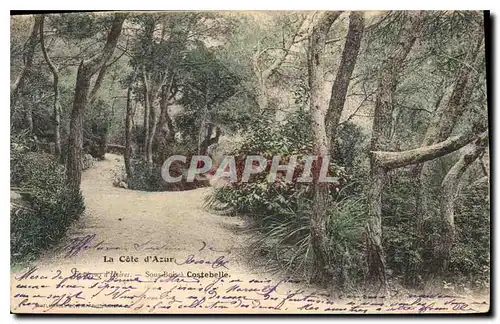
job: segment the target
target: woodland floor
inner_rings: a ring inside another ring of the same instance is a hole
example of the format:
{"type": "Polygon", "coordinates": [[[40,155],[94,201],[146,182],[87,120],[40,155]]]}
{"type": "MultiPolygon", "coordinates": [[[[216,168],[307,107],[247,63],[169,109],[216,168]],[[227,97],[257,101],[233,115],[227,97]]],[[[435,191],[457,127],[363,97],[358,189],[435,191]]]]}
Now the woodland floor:
{"type": "Polygon", "coordinates": [[[242,259],[248,236],[245,232],[245,221],[238,217],[226,217],[209,213],[203,207],[203,198],[213,189],[209,187],[186,191],[166,192],[149,192],[124,189],[113,186],[113,178],[123,165],[123,157],[115,154],[106,154],[106,160],[96,162],[93,167],[83,172],[81,186],[86,208],[84,215],[69,229],[67,237],[54,249],[39,258],[37,262],[38,266],[70,263],[67,266],[89,265],[110,268],[103,261],[103,249],[84,249],[77,256],[69,258],[65,256],[67,251],[64,247],[70,244],[73,238],[95,235],[91,247],[103,240],[102,248],[120,247],[119,251],[109,250],[108,256],[122,255],[126,252],[130,255],[140,255],[140,252],[155,250],[159,254],[169,257],[177,257],[198,252],[207,258],[223,254],[230,258],[232,263],[240,274],[251,273],[243,263],[248,261],[242,259]]]}

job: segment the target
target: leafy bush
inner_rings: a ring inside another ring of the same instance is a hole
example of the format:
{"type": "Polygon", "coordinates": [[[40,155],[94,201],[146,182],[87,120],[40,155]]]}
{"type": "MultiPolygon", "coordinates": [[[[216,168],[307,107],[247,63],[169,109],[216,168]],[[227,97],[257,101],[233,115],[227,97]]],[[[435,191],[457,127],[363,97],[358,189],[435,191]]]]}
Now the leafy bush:
{"type": "MultiPolygon", "coordinates": [[[[394,278],[404,281],[408,286],[421,287],[428,281],[440,274],[440,267],[441,261],[437,252],[441,245],[440,237],[443,230],[443,224],[440,212],[440,196],[430,197],[427,203],[428,216],[423,221],[423,237],[417,237],[417,219],[415,215],[416,193],[413,178],[409,175],[402,174],[388,186],[383,202],[384,217],[383,221],[384,245],[387,256],[387,266],[393,273],[394,278]]],[[[489,202],[487,188],[479,188],[471,187],[461,192],[455,203],[455,223],[456,229],[455,244],[451,252],[451,258],[446,277],[447,284],[457,288],[479,289],[488,287],[489,283],[490,245],[490,235],[489,202]]]]}
{"type": "Polygon", "coordinates": [[[89,154],[84,154],[82,158],[82,170],[85,170],[92,167],[93,166],[96,159],[91,155],[89,154]]]}
{"type": "Polygon", "coordinates": [[[450,270],[457,278],[458,283],[469,288],[476,288],[480,289],[489,288],[490,280],[490,213],[488,189],[487,185],[480,187],[473,187],[465,191],[459,196],[455,205],[456,211],[457,242],[452,251],[450,266],[450,270]]]}
{"type": "MultiPolygon", "coordinates": [[[[129,178],[125,179],[129,189],[147,191],[181,191],[194,189],[208,186],[209,184],[208,180],[200,180],[195,178],[193,182],[186,182],[184,176],[181,182],[169,183],[164,180],[161,175],[161,166],[154,166],[152,168],[142,159],[133,159],[131,162],[132,174],[129,178]]],[[[183,174],[181,164],[173,162],[170,168],[170,172],[173,177],[175,177],[183,174]]],[[[189,166],[190,160],[188,159],[185,165],[189,166]]]]}
{"type": "MultiPolygon", "coordinates": [[[[233,187],[226,186],[215,190],[212,195],[207,197],[205,203],[207,208],[221,212],[234,214],[239,213],[250,215],[254,221],[256,241],[252,250],[259,255],[265,255],[276,262],[276,270],[282,270],[309,280],[315,272],[313,254],[310,239],[310,212],[312,205],[305,185],[299,186],[292,191],[282,183],[276,183],[267,188],[264,184],[254,183],[249,183],[245,186],[233,187]]],[[[328,252],[330,256],[331,273],[335,273],[335,284],[339,287],[352,287],[363,278],[362,250],[363,238],[363,229],[366,213],[364,203],[358,199],[345,199],[334,201],[329,205],[328,214],[327,230],[329,241],[328,252]]]]}
{"type": "Polygon", "coordinates": [[[260,116],[255,120],[245,141],[239,151],[233,153],[243,153],[247,154],[256,153],[265,153],[270,156],[278,154],[286,155],[299,154],[307,154],[311,152],[312,148],[312,131],[310,127],[310,116],[309,112],[302,110],[298,110],[288,116],[286,120],[279,122],[275,121],[274,116],[260,116]]]}
{"type": "MultiPolygon", "coordinates": [[[[297,178],[303,173],[303,165],[299,156],[297,166],[291,181],[287,182],[279,174],[275,181],[270,184],[267,179],[270,171],[270,162],[263,172],[251,176],[249,182],[239,182],[217,189],[205,199],[205,207],[229,215],[243,214],[250,216],[253,221],[255,230],[255,242],[252,250],[261,256],[265,255],[276,268],[310,280],[316,272],[310,238],[310,212],[312,208],[312,187],[310,183],[297,183],[297,178]]],[[[362,200],[345,197],[343,190],[348,189],[350,178],[345,169],[331,162],[328,174],[337,178],[337,182],[329,184],[331,202],[328,208],[327,234],[329,241],[327,249],[330,260],[330,272],[336,277],[332,279],[338,287],[351,288],[363,278],[362,249],[361,250],[365,213],[365,205],[362,200]]],[[[307,155],[311,150],[310,120],[307,112],[299,111],[289,116],[280,129],[266,119],[257,123],[250,135],[235,154],[236,158],[237,178],[241,178],[246,154],[260,154],[269,160],[274,154],[281,154],[280,164],[287,164],[289,155],[307,155]]]]}
{"type": "Polygon", "coordinates": [[[64,182],[64,167],[58,164],[56,160],[50,154],[27,151],[28,147],[24,144],[15,143],[11,144],[11,186],[21,194],[22,200],[18,203],[13,204],[11,210],[11,259],[13,263],[33,260],[41,252],[57,243],[65,234],[70,224],[80,216],[85,209],[83,199],[80,193],[74,193],[67,188],[64,182]]]}

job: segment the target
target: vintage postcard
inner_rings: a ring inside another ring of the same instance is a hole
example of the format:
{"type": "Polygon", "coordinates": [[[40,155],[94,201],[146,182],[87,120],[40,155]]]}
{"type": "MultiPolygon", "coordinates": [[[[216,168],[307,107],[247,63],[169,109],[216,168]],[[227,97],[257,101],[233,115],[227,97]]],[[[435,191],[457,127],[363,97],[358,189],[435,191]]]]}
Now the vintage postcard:
{"type": "Polygon", "coordinates": [[[487,67],[489,12],[471,11],[201,11],[117,12],[11,14],[10,189],[11,313],[118,314],[435,314],[489,313],[490,307],[490,168],[488,121],[487,67]]]}

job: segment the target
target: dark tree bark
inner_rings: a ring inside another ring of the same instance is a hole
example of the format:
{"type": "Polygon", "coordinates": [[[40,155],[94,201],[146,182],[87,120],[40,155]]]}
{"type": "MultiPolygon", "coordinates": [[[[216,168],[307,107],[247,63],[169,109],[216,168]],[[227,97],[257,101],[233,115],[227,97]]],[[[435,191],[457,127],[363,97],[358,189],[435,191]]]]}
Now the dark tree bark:
{"type": "Polygon", "coordinates": [[[102,53],[87,60],[82,60],[78,68],[76,84],[70,123],[66,164],[66,181],[69,188],[75,191],[79,191],[81,182],[81,170],[83,135],[83,120],[88,98],[91,78],[100,68],[104,64],[111,58],[116,47],[122,28],[125,18],[125,14],[117,13],[114,18],[111,29],[108,34],[106,43],[102,53]]]}
{"type": "Polygon", "coordinates": [[[59,89],[58,85],[59,81],[59,74],[57,68],[48,55],[45,45],[44,38],[44,20],[45,16],[42,15],[40,22],[40,41],[44,58],[52,73],[53,77],[53,89],[54,93],[53,108],[54,134],[55,154],[58,159],[60,158],[61,150],[61,135],[60,131],[61,117],[61,109],[59,97],[59,89]]]}
{"type": "Polygon", "coordinates": [[[22,93],[24,89],[26,79],[31,71],[33,63],[34,54],[39,40],[38,36],[40,28],[41,16],[34,16],[34,24],[30,35],[26,43],[25,47],[23,51],[23,58],[24,64],[23,68],[14,83],[11,87],[11,99],[10,103],[11,107],[11,114],[15,109],[16,104],[19,98],[20,93],[22,93]]]}
{"type": "MultiPolygon", "coordinates": [[[[405,60],[412,48],[416,40],[421,24],[421,19],[420,14],[409,14],[409,23],[402,26],[397,46],[382,65],[379,76],[372,130],[371,150],[376,151],[385,150],[389,148],[391,136],[394,101],[394,92],[396,88],[398,80],[398,75],[405,60]]],[[[371,182],[368,194],[368,203],[369,215],[366,227],[368,274],[369,280],[378,279],[381,285],[387,288],[386,265],[384,251],[382,245],[382,208],[381,198],[386,176],[386,169],[377,164],[373,154],[370,160],[371,168],[371,182]]]]}
{"type": "Polygon", "coordinates": [[[131,162],[130,164],[132,149],[132,122],[134,114],[131,99],[132,86],[130,85],[127,91],[126,113],[125,124],[125,145],[124,156],[125,168],[127,175],[127,179],[130,179],[132,175],[131,162]]]}
{"type": "Polygon", "coordinates": [[[149,141],[150,127],[150,105],[151,107],[150,100],[150,86],[148,78],[145,70],[143,70],[143,74],[144,94],[144,103],[143,126],[143,132],[144,136],[143,147],[144,159],[147,163],[148,159],[148,153],[147,149],[149,141]]]}
{"type": "Polygon", "coordinates": [[[356,64],[362,37],[363,37],[364,27],[364,18],[362,12],[352,12],[349,17],[349,26],[346,40],[342,54],[341,60],[333,86],[331,92],[331,97],[328,111],[326,116],[327,128],[327,134],[331,142],[331,147],[334,144],[338,125],[344,106],[348,88],[353,71],[356,64]]]}
{"type": "Polygon", "coordinates": [[[210,140],[212,136],[213,128],[212,124],[208,124],[206,128],[206,133],[204,139],[202,143],[201,152],[200,150],[200,155],[206,155],[207,153],[208,148],[210,144],[210,140]]]}
{"type": "Polygon", "coordinates": [[[158,116],[156,106],[157,108],[157,100],[150,100],[153,98],[150,98],[149,103],[150,117],[149,134],[147,140],[147,162],[149,167],[152,168],[153,166],[153,145],[156,133],[156,131],[158,123],[158,116]]]}
{"type": "Polygon", "coordinates": [[[157,135],[158,139],[158,142],[165,144],[173,141],[175,136],[175,132],[172,120],[168,113],[169,101],[175,97],[177,90],[173,91],[174,85],[174,74],[171,70],[171,78],[168,86],[163,86],[162,88],[160,102],[160,110],[159,123],[157,135]]]}
{"type": "Polygon", "coordinates": [[[207,155],[208,153],[208,148],[212,145],[218,143],[219,140],[221,135],[221,131],[219,127],[214,125],[210,123],[208,123],[207,127],[207,131],[204,138],[200,152],[200,155],[207,155]],[[213,133],[214,129],[215,131],[215,137],[212,137],[213,133]]]}

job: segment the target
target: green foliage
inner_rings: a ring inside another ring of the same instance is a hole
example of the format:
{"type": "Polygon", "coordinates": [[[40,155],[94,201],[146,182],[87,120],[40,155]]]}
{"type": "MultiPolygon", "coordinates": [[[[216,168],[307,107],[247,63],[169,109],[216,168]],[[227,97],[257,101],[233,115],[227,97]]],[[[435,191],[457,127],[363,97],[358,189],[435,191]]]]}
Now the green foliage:
{"type": "Polygon", "coordinates": [[[267,157],[271,157],[277,154],[287,155],[300,154],[308,154],[312,149],[312,131],[310,125],[310,116],[309,112],[302,110],[290,113],[286,120],[278,123],[270,111],[255,119],[241,148],[238,153],[243,152],[247,154],[256,153],[260,153],[267,157]]]}
{"type": "Polygon", "coordinates": [[[490,203],[488,197],[488,187],[485,185],[481,187],[473,187],[466,191],[463,191],[459,197],[455,206],[456,210],[457,243],[452,251],[452,256],[450,264],[450,272],[457,276],[457,282],[465,286],[466,285],[472,288],[489,288],[490,282],[490,249],[491,237],[490,233],[491,229],[490,224],[490,203]]]}
{"type": "Polygon", "coordinates": [[[361,127],[351,122],[346,122],[340,126],[335,139],[336,144],[332,153],[332,158],[337,164],[342,165],[347,168],[354,168],[359,169],[360,165],[365,158],[365,156],[361,149],[363,147],[366,137],[361,127]]]}
{"type": "Polygon", "coordinates": [[[50,22],[57,27],[56,31],[60,36],[75,40],[84,40],[93,36],[103,31],[103,26],[109,26],[112,20],[112,16],[95,14],[90,13],[85,15],[68,13],[50,16],[50,22]]]}
{"type": "MultiPolygon", "coordinates": [[[[215,190],[213,195],[206,197],[205,206],[211,210],[225,213],[250,215],[254,221],[255,231],[255,242],[252,248],[257,255],[266,257],[275,264],[277,270],[285,271],[296,276],[300,276],[309,280],[315,272],[314,265],[314,259],[310,239],[310,212],[313,204],[307,194],[307,186],[288,188],[283,183],[276,183],[267,188],[261,183],[250,183],[244,186],[235,187],[225,187],[215,190]]],[[[329,241],[327,250],[330,257],[331,272],[335,274],[337,287],[351,288],[362,280],[364,267],[361,247],[363,243],[363,228],[366,215],[365,204],[359,199],[347,198],[331,202],[328,209],[328,218],[327,229],[329,241]]]]}
{"type": "MultiPolygon", "coordinates": [[[[383,200],[383,210],[385,216],[383,220],[384,246],[386,251],[388,268],[392,269],[394,278],[398,278],[412,286],[420,286],[439,272],[438,251],[441,245],[440,237],[443,229],[440,211],[440,195],[431,196],[427,203],[428,217],[423,220],[423,237],[418,237],[417,226],[418,221],[415,215],[416,194],[413,178],[407,174],[401,174],[389,185],[383,200]],[[420,269],[416,273],[412,272],[416,269],[420,269]]],[[[489,204],[487,192],[487,188],[473,188],[462,191],[457,200],[455,206],[456,243],[453,248],[446,281],[459,287],[479,289],[488,287],[489,283],[490,245],[490,235],[489,204]]]]}
{"type": "MultiPolygon", "coordinates": [[[[126,181],[129,189],[145,191],[182,191],[195,189],[201,187],[205,187],[209,185],[208,180],[201,180],[195,179],[191,182],[186,182],[184,176],[181,181],[174,183],[168,183],[161,177],[161,166],[155,166],[152,168],[142,159],[131,159],[132,174],[126,181]]],[[[185,174],[184,173],[180,164],[173,163],[170,170],[170,174],[174,177],[185,174]]],[[[186,165],[189,166],[190,160],[188,157],[186,165]]]]}
{"type": "Polygon", "coordinates": [[[250,113],[234,114],[234,103],[227,103],[230,99],[235,100],[243,93],[239,86],[241,81],[239,75],[228,69],[218,57],[216,50],[207,47],[200,40],[185,55],[179,73],[178,81],[183,87],[183,95],[179,102],[186,110],[183,115],[179,117],[177,123],[184,139],[191,141],[195,147],[198,143],[200,131],[204,132],[204,127],[209,123],[218,127],[233,129],[235,124],[242,124],[242,120],[250,113]]]}
{"type": "Polygon", "coordinates": [[[160,191],[161,175],[156,169],[151,169],[143,159],[131,159],[132,174],[127,180],[128,187],[133,190],[154,191],[160,191]]]}
{"type": "Polygon", "coordinates": [[[13,263],[31,261],[42,251],[56,244],[65,234],[71,223],[79,217],[85,209],[83,199],[80,193],[75,194],[67,188],[64,182],[64,168],[50,155],[45,153],[29,152],[29,147],[22,143],[11,143],[11,186],[16,188],[21,195],[22,199],[11,206],[11,254],[13,263]]]}
{"type": "MultiPolygon", "coordinates": [[[[306,51],[300,41],[290,49],[284,63],[267,79],[269,111],[257,111],[256,96],[260,72],[271,66],[308,14],[304,12],[269,12],[253,15],[237,12],[172,12],[168,13],[131,13],[95,100],[87,105],[84,123],[84,150],[102,158],[107,138],[113,144],[124,144],[124,117],[126,88],[132,86],[134,146],[140,147],[132,158],[132,174],[125,181],[130,189],[153,191],[192,189],[207,185],[206,181],[166,184],[161,177],[160,164],[174,153],[189,156],[198,153],[200,140],[207,134],[208,125],[220,131],[224,140],[240,134],[244,142],[235,152],[239,176],[243,166],[241,157],[247,154],[259,154],[268,158],[278,154],[282,156],[281,163],[286,163],[289,155],[310,155],[313,141],[310,115],[306,108],[310,98],[306,51]],[[159,93],[161,83],[168,86],[167,103],[170,107],[175,139],[154,138],[153,168],[143,161],[144,128],[142,116],[145,101],[143,71],[154,93],[159,93]],[[284,120],[278,122],[274,109],[289,108],[284,120]]],[[[409,12],[394,11],[377,15],[367,15],[364,34],[349,90],[345,111],[353,114],[338,128],[330,170],[340,181],[330,187],[331,200],[328,206],[328,256],[334,283],[348,288],[363,280],[362,239],[370,165],[367,139],[382,63],[393,53],[404,25],[409,23],[409,12]]],[[[37,44],[31,68],[25,79],[25,86],[15,107],[11,107],[11,186],[22,193],[22,200],[14,202],[11,214],[13,260],[31,259],[43,249],[57,242],[71,222],[84,210],[80,195],[74,196],[64,189],[64,169],[51,156],[41,153],[43,145],[54,140],[52,75],[37,44]],[[30,116],[33,121],[33,129],[28,131],[30,116]]],[[[467,52],[482,36],[483,13],[465,11],[424,12],[424,29],[401,67],[394,93],[390,152],[418,148],[437,109],[446,105],[458,71],[464,67],[467,52]]],[[[311,205],[311,185],[296,183],[296,174],[290,184],[281,180],[267,183],[268,170],[253,177],[251,182],[216,189],[206,200],[207,208],[229,214],[244,214],[253,218],[258,233],[256,251],[275,261],[279,268],[309,278],[314,271],[314,257],[310,244],[309,224],[311,205]]],[[[437,272],[436,255],[442,232],[439,185],[457,156],[452,154],[432,162],[436,171],[427,189],[430,193],[421,237],[417,232],[415,180],[406,168],[388,173],[382,201],[383,243],[391,279],[406,281],[415,286],[422,285],[437,272]]],[[[77,68],[80,62],[101,53],[112,18],[110,14],[52,14],[45,18],[47,53],[58,68],[63,150],[73,101],[77,68]]],[[[467,187],[471,181],[466,181],[455,204],[457,234],[448,271],[452,282],[474,288],[486,288],[489,284],[490,245],[489,194],[485,188],[467,187]]],[[[26,43],[34,20],[15,16],[11,21],[11,84],[24,68],[26,43]]],[[[325,56],[325,80],[330,80],[336,73],[347,27],[348,14],[342,14],[330,30],[325,56]]],[[[465,112],[455,125],[454,134],[470,127],[470,121],[486,119],[486,86],[481,77],[465,112]]],[[[181,165],[175,165],[173,172],[182,175],[181,165]]],[[[92,162],[86,155],[85,166],[92,162]]],[[[484,69],[471,67],[482,74],[484,69]]]]}
{"type": "MultiPolygon", "coordinates": [[[[310,239],[310,214],[312,207],[311,183],[300,183],[295,180],[302,170],[299,164],[290,183],[280,178],[268,184],[269,165],[266,171],[251,178],[249,183],[240,182],[217,189],[205,199],[205,207],[213,211],[231,215],[242,214],[250,216],[254,222],[256,242],[253,250],[258,254],[267,256],[276,266],[276,270],[283,270],[309,280],[316,271],[310,239]]],[[[345,196],[342,192],[350,178],[341,167],[331,163],[330,173],[338,177],[339,182],[330,186],[331,202],[328,208],[328,219],[327,226],[331,273],[335,274],[335,280],[339,287],[351,287],[363,278],[363,269],[361,248],[364,221],[366,213],[364,201],[345,196]]],[[[298,111],[293,113],[278,127],[272,122],[273,118],[263,118],[252,125],[251,132],[236,153],[248,152],[262,155],[269,158],[276,154],[284,156],[281,164],[286,163],[286,156],[293,154],[308,154],[311,150],[310,118],[308,112],[298,111]]],[[[241,175],[242,162],[237,160],[237,175],[241,175]]]]}

